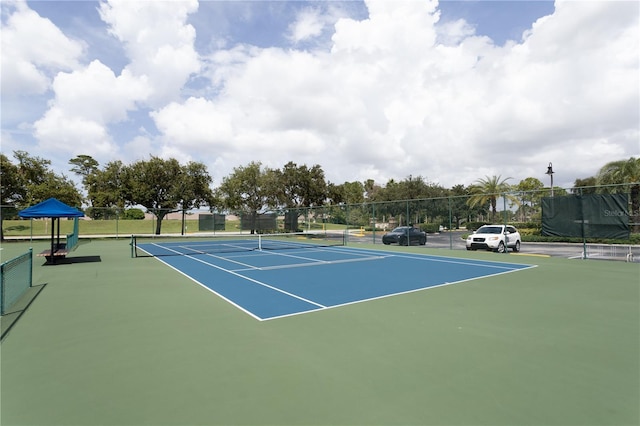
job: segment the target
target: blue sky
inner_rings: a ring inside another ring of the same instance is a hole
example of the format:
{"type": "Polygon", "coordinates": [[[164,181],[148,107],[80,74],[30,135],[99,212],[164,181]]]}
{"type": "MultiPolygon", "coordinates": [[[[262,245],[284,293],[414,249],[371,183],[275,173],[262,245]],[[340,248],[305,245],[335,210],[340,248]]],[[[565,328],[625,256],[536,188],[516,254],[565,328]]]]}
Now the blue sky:
{"type": "Polygon", "coordinates": [[[449,187],[492,175],[511,177],[512,184],[532,175],[546,183],[546,164],[554,162],[555,184],[569,186],[576,179],[594,175],[606,162],[640,155],[638,37],[639,5],[630,1],[427,1],[191,1],[181,2],[2,1],[2,152],[9,157],[14,150],[25,150],[52,160],[55,170],[70,175],[68,160],[80,154],[91,155],[103,165],[116,159],[128,163],[154,155],[206,163],[216,185],[235,168],[257,160],[267,167],[279,168],[288,162],[321,166],[332,183],[370,179],[380,184],[412,175],[449,187]]]}

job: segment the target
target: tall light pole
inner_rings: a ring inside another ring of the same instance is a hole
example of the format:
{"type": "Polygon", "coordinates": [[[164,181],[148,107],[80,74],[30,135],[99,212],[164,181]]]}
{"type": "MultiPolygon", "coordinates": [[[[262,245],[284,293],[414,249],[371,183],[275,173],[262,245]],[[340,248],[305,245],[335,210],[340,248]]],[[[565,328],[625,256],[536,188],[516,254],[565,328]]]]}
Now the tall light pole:
{"type": "Polygon", "coordinates": [[[552,167],[552,163],[550,162],[548,166],[548,170],[547,170],[546,174],[550,176],[551,184],[550,189],[551,187],[551,197],[555,196],[554,195],[554,191],[553,176],[554,172],[552,167]]]}

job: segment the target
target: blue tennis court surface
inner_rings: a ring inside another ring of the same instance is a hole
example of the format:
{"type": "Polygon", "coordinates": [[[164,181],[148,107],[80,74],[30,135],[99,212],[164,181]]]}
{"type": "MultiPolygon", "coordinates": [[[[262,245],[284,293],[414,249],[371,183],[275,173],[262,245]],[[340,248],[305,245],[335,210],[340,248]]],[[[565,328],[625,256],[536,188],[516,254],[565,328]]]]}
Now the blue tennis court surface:
{"type": "MultiPolygon", "coordinates": [[[[223,254],[209,253],[188,254],[158,257],[158,259],[239,308],[260,321],[321,310],[374,299],[495,275],[514,272],[535,266],[493,261],[483,261],[436,256],[360,249],[344,246],[265,251],[259,250],[223,254]]],[[[150,251],[157,250],[158,244],[140,244],[141,249],[150,251]]]]}

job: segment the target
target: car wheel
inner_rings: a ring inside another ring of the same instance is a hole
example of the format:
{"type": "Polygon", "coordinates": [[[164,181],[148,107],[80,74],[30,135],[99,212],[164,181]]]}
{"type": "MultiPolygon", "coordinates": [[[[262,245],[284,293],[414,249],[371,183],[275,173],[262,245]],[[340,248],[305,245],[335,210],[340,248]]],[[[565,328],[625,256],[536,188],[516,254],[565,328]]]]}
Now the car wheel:
{"type": "Polygon", "coordinates": [[[506,249],[504,242],[501,241],[498,246],[496,250],[499,253],[504,253],[506,249]]]}
{"type": "Polygon", "coordinates": [[[426,238],[425,238],[419,243],[422,245],[426,245],[426,238]]]}
{"type": "Polygon", "coordinates": [[[383,240],[383,244],[386,245],[390,245],[390,242],[384,241],[383,240]]]}
{"type": "Polygon", "coordinates": [[[402,238],[399,238],[398,244],[402,246],[407,245],[408,247],[408,240],[404,237],[400,237],[402,238]]]}
{"type": "Polygon", "coordinates": [[[520,250],[520,245],[521,245],[520,241],[516,241],[516,243],[513,249],[514,252],[519,252],[520,250]]]}

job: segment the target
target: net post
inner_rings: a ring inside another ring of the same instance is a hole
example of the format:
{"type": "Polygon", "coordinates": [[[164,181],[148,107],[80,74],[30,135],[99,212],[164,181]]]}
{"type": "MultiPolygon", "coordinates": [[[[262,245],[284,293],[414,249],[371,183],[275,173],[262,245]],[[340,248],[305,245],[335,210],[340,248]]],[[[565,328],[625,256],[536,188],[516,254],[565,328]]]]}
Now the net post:
{"type": "Polygon", "coordinates": [[[135,237],[132,233],[130,241],[131,253],[130,252],[131,258],[133,258],[135,257],[135,237]]]}
{"type": "Polygon", "coordinates": [[[258,234],[258,251],[262,251],[262,235],[260,234],[258,234]]]}

